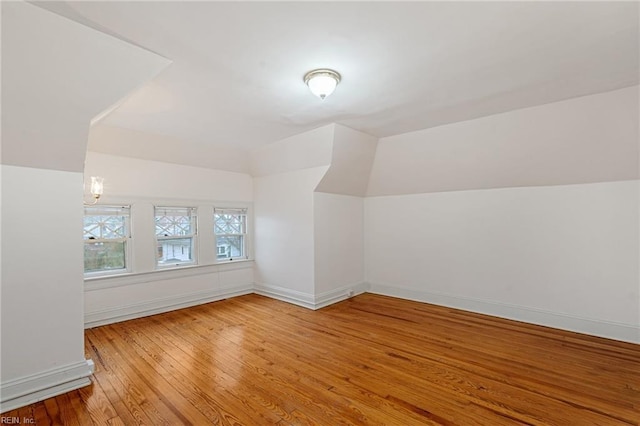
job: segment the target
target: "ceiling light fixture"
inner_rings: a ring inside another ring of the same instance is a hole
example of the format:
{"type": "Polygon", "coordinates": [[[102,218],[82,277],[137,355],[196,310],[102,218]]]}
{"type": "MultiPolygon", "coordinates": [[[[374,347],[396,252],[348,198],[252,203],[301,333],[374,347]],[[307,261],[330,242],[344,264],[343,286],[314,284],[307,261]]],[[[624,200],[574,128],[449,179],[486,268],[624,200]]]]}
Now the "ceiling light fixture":
{"type": "Polygon", "coordinates": [[[311,92],[315,95],[324,100],[328,96],[334,91],[337,85],[341,80],[340,74],[335,71],[328,69],[319,69],[308,72],[304,77],[304,81],[308,86],[311,92]]]}

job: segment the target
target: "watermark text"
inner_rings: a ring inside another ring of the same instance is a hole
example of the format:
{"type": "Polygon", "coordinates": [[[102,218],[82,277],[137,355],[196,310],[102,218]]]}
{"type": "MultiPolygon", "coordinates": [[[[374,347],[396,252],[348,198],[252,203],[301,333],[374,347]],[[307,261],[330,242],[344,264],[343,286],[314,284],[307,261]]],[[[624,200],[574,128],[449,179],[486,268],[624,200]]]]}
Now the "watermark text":
{"type": "Polygon", "coordinates": [[[16,425],[27,424],[27,425],[31,424],[35,424],[35,419],[30,417],[26,417],[4,416],[0,416],[0,424],[12,424],[16,425]]]}

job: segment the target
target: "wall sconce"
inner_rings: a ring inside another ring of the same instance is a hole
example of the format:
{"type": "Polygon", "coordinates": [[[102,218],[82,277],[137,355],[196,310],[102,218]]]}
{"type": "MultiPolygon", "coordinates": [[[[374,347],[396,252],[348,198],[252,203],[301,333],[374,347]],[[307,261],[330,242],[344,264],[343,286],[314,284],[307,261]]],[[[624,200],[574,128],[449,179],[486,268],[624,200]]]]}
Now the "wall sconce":
{"type": "Polygon", "coordinates": [[[103,193],[104,187],[103,183],[105,178],[93,176],[92,175],[91,180],[90,192],[94,200],[90,203],[84,202],[85,205],[92,205],[96,204],[103,193]]]}

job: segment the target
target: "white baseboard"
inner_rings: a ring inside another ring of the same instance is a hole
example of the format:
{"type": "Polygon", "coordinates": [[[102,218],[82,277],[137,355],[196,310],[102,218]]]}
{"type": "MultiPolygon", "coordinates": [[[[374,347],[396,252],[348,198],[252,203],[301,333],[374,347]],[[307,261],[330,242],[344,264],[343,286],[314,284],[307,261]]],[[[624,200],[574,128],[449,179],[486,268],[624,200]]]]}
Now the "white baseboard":
{"type": "Polygon", "coordinates": [[[314,309],[315,302],[313,294],[301,292],[273,285],[261,283],[262,284],[255,283],[253,287],[253,292],[257,294],[290,303],[310,309],[314,309]]]}
{"type": "Polygon", "coordinates": [[[313,310],[321,308],[348,298],[366,291],[369,285],[365,283],[358,283],[323,293],[317,296],[277,286],[261,284],[248,284],[231,288],[193,293],[148,301],[85,313],[85,328],[90,328],[156,314],[247,294],[255,293],[301,306],[313,310]]]}
{"type": "Polygon", "coordinates": [[[369,284],[364,282],[345,286],[326,292],[318,294],[314,299],[314,309],[319,309],[341,301],[365,292],[369,290],[369,284]]]}
{"type": "Polygon", "coordinates": [[[262,283],[253,285],[255,293],[290,303],[310,309],[316,310],[365,292],[368,288],[368,283],[361,283],[350,285],[316,295],[297,291],[277,286],[262,283]]]}
{"type": "Polygon", "coordinates": [[[640,327],[632,324],[625,324],[584,318],[522,306],[506,304],[494,301],[477,299],[373,283],[363,282],[342,287],[316,295],[302,292],[264,283],[248,284],[231,288],[193,293],[112,308],[99,311],[85,313],[85,328],[89,328],[160,313],[247,294],[254,293],[280,300],[310,309],[316,310],[361,293],[367,292],[440,305],[510,319],[634,343],[640,343],[640,327]]]}
{"type": "Polygon", "coordinates": [[[368,291],[372,293],[444,306],[535,324],[607,338],[634,343],[640,343],[640,326],[578,317],[522,306],[506,304],[499,302],[454,296],[445,294],[371,283],[368,291]]]}
{"type": "Polygon", "coordinates": [[[43,372],[23,377],[5,382],[0,385],[0,411],[2,413],[71,391],[91,384],[89,377],[93,374],[94,368],[93,360],[85,360],[76,363],[53,369],[43,372]]]}
{"type": "Polygon", "coordinates": [[[99,326],[152,315],[206,303],[238,296],[253,293],[253,284],[251,283],[245,285],[221,289],[203,291],[153,300],[96,311],[85,313],[85,328],[91,328],[99,326]]]}

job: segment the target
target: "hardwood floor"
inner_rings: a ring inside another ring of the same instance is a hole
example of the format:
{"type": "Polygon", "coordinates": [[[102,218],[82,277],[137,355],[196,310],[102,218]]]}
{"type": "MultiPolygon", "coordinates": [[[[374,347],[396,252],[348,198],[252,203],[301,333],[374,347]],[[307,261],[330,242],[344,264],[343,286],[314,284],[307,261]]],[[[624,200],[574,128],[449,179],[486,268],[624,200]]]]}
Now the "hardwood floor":
{"type": "Polygon", "coordinates": [[[3,415],[36,420],[36,425],[135,425],[209,425],[291,425],[304,424],[333,425],[638,425],[640,414],[640,345],[628,344],[414,302],[369,294],[365,294],[315,312],[257,295],[250,295],[88,330],[86,334],[86,353],[97,365],[92,385],[3,415]]]}

